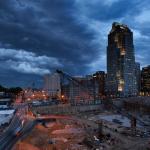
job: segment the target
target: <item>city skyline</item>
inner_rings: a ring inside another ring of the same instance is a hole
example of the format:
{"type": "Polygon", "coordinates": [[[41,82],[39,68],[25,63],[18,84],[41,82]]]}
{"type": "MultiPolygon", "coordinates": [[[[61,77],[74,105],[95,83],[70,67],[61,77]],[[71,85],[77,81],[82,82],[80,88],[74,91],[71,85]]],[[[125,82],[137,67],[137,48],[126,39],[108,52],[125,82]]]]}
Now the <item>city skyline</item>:
{"type": "Polygon", "coordinates": [[[0,0],[0,150],[87,150],[150,150],[150,47],[150,9],[149,0],[45,0],[0,0]]]}
{"type": "Polygon", "coordinates": [[[60,68],[72,74],[81,75],[89,74],[99,70],[103,70],[106,71],[106,57],[107,35],[111,27],[112,22],[116,21],[127,24],[133,32],[135,41],[134,42],[135,47],[136,61],[140,62],[141,66],[143,67],[149,64],[149,31],[149,15],[148,0],[138,1],[111,0],[113,1],[108,0],[104,2],[96,0],[91,2],[84,0],[82,2],[77,0],[73,2],[68,0],[60,1],[56,0],[50,2],[46,0],[37,2],[31,1],[23,1],[7,0],[4,2],[0,2],[1,17],[0,30],[1,35],[0,40],[0,57],[1,63],[0,67],[1,71],[0,79],[0,83],[5,86],[30,86],[34,81],[39,86],[42,82],[42,76],[47,73],[54,70],[56,68],[60,68]],[[131,7],[126,7],[127,2],[131,7]]]}

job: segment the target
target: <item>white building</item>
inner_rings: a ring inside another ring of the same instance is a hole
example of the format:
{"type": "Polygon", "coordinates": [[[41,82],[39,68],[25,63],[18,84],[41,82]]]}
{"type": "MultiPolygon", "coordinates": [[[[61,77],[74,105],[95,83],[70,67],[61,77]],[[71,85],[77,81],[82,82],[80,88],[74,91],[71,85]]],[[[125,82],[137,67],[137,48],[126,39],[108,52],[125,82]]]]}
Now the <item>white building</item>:
{"type": "Polygon", "coordinates": [[[46,74],[44,77],[44,90],[50,95],[48,96],[55,97],[61,97],[61,82],[60,75],[57,73],[53,73],[51,74],[46,74]]]}

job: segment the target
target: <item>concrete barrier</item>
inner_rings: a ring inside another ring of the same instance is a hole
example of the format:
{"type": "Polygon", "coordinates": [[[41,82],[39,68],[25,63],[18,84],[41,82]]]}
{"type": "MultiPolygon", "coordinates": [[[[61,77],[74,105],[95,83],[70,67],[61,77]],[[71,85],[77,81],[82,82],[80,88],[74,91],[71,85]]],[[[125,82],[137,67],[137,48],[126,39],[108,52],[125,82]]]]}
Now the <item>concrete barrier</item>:
{"type": "Polygon", "coordinates": [[[33,113],[36,114],[75,114],[84,112],[93,111],[101,111],[103,109],[103,105],[101,104],[99,105],[91,105],[75,106],[65,105],[45,106],[39,106],[30,108],[33,113]]]}

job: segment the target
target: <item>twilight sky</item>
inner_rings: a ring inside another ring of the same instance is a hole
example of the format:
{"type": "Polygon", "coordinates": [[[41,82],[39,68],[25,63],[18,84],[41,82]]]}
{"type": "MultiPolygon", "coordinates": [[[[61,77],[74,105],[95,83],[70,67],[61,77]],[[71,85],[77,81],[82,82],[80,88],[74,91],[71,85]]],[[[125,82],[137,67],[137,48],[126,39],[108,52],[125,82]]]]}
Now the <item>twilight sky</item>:
{"type": "Polygon", "coordinates": [[[134,34],[134,41],[136,57],[136,61],[140,62],[142,67],[143,66],[150,64],[150,21],[150,9],[149,0],[74,0],[1,0],[0,3],[0,75],[0,84],[7,86],[30,86],[34,81],[36,85],[41,85],[44,74],[51,72],[56,68],[60,68],[74,75],[83,75],[92,73],[98,70],[106,70],[106,57],[107,35],[110,31],[112,22],[117,21],[128,25],[132,30],[134,34]]]}

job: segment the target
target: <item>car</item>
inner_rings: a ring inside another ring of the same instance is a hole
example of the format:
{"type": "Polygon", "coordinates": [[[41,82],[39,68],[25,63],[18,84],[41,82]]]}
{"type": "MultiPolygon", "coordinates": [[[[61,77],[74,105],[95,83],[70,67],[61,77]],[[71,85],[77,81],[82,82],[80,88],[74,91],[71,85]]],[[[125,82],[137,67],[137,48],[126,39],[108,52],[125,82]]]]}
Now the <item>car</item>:
{"type": "Polygon", "coordinates": [[[15,136],[19,136],[21,132],[21,128],[22,129],[20,125],[19,127],[18,127],[14,130],[14,134],[15,136]]]}

